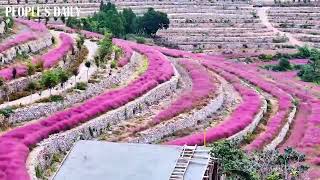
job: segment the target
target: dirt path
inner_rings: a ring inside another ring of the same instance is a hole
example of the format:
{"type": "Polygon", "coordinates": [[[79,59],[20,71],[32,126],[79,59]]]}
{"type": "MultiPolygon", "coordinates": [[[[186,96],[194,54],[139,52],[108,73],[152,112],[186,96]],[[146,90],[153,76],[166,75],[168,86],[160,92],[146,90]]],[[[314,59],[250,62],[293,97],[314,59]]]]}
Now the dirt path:
{"type": "Polygon", "coordinates": [[[257,11],[257,15],[258,15],[260,19],[262,24],[264,24],[267,28],[271,30],[275,33],[280,33],[281,35],[285,34],[288,38],[289,39],[289,43],[293,45],[302,46],[306,44],[306,43],[301,41],[294,37],[291,33],[287,33],[283,32],[276,28],[270,23],[268,18],[267,11],[268,9],[269,11],[270,7],[261,7],[256,9],[257,11]]]}

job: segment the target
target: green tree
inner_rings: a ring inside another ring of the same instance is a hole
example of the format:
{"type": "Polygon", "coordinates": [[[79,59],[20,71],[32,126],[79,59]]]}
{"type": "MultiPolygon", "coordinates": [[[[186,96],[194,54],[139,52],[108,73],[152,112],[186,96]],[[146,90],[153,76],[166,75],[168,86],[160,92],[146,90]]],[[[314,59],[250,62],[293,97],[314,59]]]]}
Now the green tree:
{"type": "Polygon", "coordinates": [[[100,64],[100,57],[99,56],[95,56],[94,59],[95,64],[98,68],[99,70],[100,64]]]}
{"type": "Polygon", "coordinates": [[[105,2],[101,1],[100,2],[99,10],[102,11],[104,7],[104,3],[105,2]]]}
{"type": "Polygon", "coordinates": [[[66,20],[64,15],[63,14],[60,18],[63,23],[65,24],[66,20]]]}
{"type": "Polygon", "coordinates": [[[148,35],[155,35],[158,30],[161,29],[167,29],[169,26],[170,22],[166,14],[162,12],[156,11],[152,8],[149,8],[147,12],[148,13],[145,13],[141,19],[140,23],[143,23],[140,25],[140,29],[142,26],[144,33],[146,33],[148,35]]]}
{"type": "Polygon", "coordinates": [[[299,51],[300,54],[305,54],[309,55],[310,60],[309,63],[303,66],[298,74],[301,78],[303,81],[320,83],[320,51],[316,49],[315,49],[304,48],[299,51]]]}
{"type": "Polygon", "coordinates": [[[35,91],[37,88],[38,87],[36,82],[35,81],[31,81],[31,83],[30,81],[27,87],[28,90],[31,91],[30,100],[32,103],[32,96],[35,91]]]}
{"type": "Polygon", "coordinates": [[[30,76],[34,74],[36,71],[35,65],[31,62],[29,60],[26,65],[27,65],[27,71],[29,79],[30,79],[30,76]]]}
{"type": "Polygon", "coordinates": [[[69,27],[77,29],[81,29],[81,20],[76,18],[77,17],[71,17],[71,16],[67,18],[66,25],[69,27]]]}
{"type": "Polygon", "coordinates": [[[305,45],[306,46],[300,47],[299,46],[298,51],[297,56],[303,58],[307,58],[311,56],[311,51],[309,47],[305,45]]]}
{"type": "Polygon", "coordinates": [[[278,180],[295,180],[300,179],[304,172],[308,171],[308,167],[303,164],[305,160],[305,155],[298,152],[292,148],[289,147],[285,149],[283,153],[278,153],[280,152],[276,150],[266,151],[259,151],[252,153],[248,155],[239,147],[238,143],[233,142],[224,140],[225,141],[219,141],[213,144],[212,144],[210,153],[212,157],[217,158],[220,163],[219,173],[227,176],[227,179],[244,179],[248,180],[253,179],[278,180]]]}
{"type": "Polygon", "coordinates": [[[111,34],[107,32],[106,32],[103,39],[98,43],[99,47],[98,52],[98,54],[101,60],[105,60],[104,59],[106,56],[111,54],[112,52],[112,34],[111,34]]]}
{"type": "MultiPolygon", "coordinates": [[[[105,13],[105,14],[103,13],[101,14],[108,18],[104,18],[100,25],[100,28],[104,29],[106,28],[110,30],[112,34],[113,34],[117,37],[124,35],[125,30],[123,20],[121,16],[119,15],[117,11],[110,10],[105,13]]],[[[100,33],[105,33],[105,32],[100,30],[100,33]]]]}
{"type": "Polygon", "coordinates": [[[65,83],[68,81],[69,77],[69,73],[65,70],[61,69],[63,68],[58,68],[56,71],[57,75],[59,79],[59,83],[60,82],[62,88],[63,88],[65,83]]]}
{"type": "Polygon", "coordinates": [[[279,62],[278,66],[280,71],[284,71],[292,69],[291,65],[288,59],[286,58],[281,58],[279,61],[279,62]]]}
{"type": "Polygon", "coordinates": [[[100,10],[104,12],[111,11],[109,10],[113,11],[117,11],[116,6],[110,2],[109,1],[106,5],[102,3],[101,9],[100,10]]]}
{"type": "Polygon", "coordinates": [[[14,113],[13,109],[10,107],[6,107],[8,108],[0,109],[0,114],[4,116],[5,118],[9,118],[12,113],[14,113]]]}
{"type": "Polygon", "coordinates": [[[73,76],[74,75],[75,83],[76,85],[76,80],[78,73],[79,75],[79,70],[76,68],[75,67],[72,71],[73,76]]]}
{"type": "Polygon", "coordinates": [[[85,41],[85,37],[83,35],[79,35],[79,36],[76,41],[77,47],[80,51],[85,41]]]}
{"type": "Polygon", "coordinates": [[[9,17],[5,17],[4,20],[5,26],[5,30],[4,28],[5,32],[7,32],[9,28],[10,29],[13,27],[14,23],[13,19],[10,15],[9,17]]]}
{"type": "Polygon", "coordinates": [[[236,178],[251,180],[258,179],[256,175],[256,170],[252,167],[254,167],[252,163],[248,157],[243,150],[236,145],[236,143],[229,141],[219,141],[217,142],[212,144],[210,153],[212,157],[217,158],[218,158],[221,166],[220,173],[224,174],[228,176],[226,177],[238,179],[236,178]]]}
{"type": "Polygon", "coordinates": [[[131,8],[125,8],[124,10],[123,8],[122,15],[124,19],[124,24],[125,32],[126,34],[133,33],[134,33],[134,26],[133,22],[134,23],[136,18],[136,14],[133,12],[131,8]]]}
{"type": "Polygon", "coordinates": [[[89,74],[89,69],[91,66],[91,62],[89,61],[87,61],[86,60],[85,65],[87,68],[87,81],[89,81],[88,72],[89,74]]]}
{"type": "Polygon", "coordinates": [[[41,86],[46,88],[49,89],[50,95],[51,97],[51,92],[52,88],[56,86],[59,82],[59,77],[57,73],[53,70],[48,70],[50,71],[45,71],[42,76],[40,82],[41,86]]]}

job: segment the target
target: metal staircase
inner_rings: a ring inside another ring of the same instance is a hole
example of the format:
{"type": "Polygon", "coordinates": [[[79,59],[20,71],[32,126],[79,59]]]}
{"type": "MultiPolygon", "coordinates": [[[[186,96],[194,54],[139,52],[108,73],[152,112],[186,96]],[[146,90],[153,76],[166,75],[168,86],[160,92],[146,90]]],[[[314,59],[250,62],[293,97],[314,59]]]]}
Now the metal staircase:
{"type": "Polygon", "coordinates": [[[174,169],[170,176],[169,180],[183,180],[184,178],[185,173],[187,170],[188,166],[194,155],[197,148],[197,144],[196,146],[188,146],[184,145],[181,154],[177,161],[174,169]]]}

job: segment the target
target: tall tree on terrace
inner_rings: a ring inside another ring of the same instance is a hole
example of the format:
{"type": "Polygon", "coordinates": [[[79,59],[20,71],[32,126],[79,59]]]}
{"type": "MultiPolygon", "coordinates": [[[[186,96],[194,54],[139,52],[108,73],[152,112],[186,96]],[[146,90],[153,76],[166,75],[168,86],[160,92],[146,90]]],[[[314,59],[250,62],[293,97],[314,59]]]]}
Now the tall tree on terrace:
{"type": "Polygon", "coordinates": [[[51,97],[51,92],[52,88],[58,84],[59,82],[59,78],[58,74],[54,71],[52,70],[51,70],[44,72],[44,73],[41,78],[40,83],[42,86],[48,89],[49,89],[50,95],[51,97]]]}
{"type": "Polygon", "coordinates": [[[106,32],[103,39],[98,43],[99,46],[98,53],[99,56],[101,61],[102,60],[103,61],[106,56],[111,54],[112,52],[112,34],[107,32],[106,32]]]}
{"type": "Polygon", "coordinates": [[[72,71],[72,73],[74,76],[75,83],[76,85],[76,80],[77,76],[79,73],[78,69],[76,68],[75,67],[72,71]]]}
{"type": "Polygon", "coordinates": [[[56,73],[57,73],[60,83],[62,88],[64,88],[64,84],[68,81],[69,75],[69,73],[61,68],[58,68],[56,73]]]}
{"type": "Polygon", "coordinates": [[[85,64],[85,65],[87,68],[87,80],[89,83],[89,76],[88,78],[89,69],[91,66],[91,62],[90,61],[86,61],[85,64]]]}
{"type": "Polygon", "coordinates": [[[128,8],[123,9],[122,14],[122,15],[124,19],[124,24],[125,32],[126,34],[133,33],[134,33],[134,26],[133,24],[136,17],[136,15],[132,10],[131,8],[127,9],[128,8]]]}
{"type": "Polygon", "coordinates": [[[152,35],[151,36],[155,35],[158,30],[161,29],[167,29],[169,26],[170,22],[166,14],[162,12],[156,11],[152,8],[149,8],[147,12],[147,13],[144,14],[141,20],[141,23],[140,28],[142,27],[144,32],[148,35],[152,35]]]}
{"type": "Polygon", "coordinates": [[[79,35],[79,36],[76,41],[77,47],[80,51],[84,43],[85,39],[86,38],[82,35],[79,35]]]}

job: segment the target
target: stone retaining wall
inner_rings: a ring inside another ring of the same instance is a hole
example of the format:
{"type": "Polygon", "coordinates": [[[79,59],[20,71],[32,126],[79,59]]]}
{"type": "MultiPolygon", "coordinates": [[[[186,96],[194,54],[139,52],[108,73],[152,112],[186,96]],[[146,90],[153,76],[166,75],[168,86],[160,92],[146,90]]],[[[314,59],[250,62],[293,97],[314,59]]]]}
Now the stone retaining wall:
{"type": "Polygon", "coordinates": [[[105,91],[106,89],[111,88],[119,84],[129,78],[136,69],[139,63],[141,56],[136,53],[134,53],[129,63],[118,71],[117,71],[109,76],[105,77],[101,82],[93,84],[89,84],[85,91],[69,93],[65,95],[65,98],[63,102],[38,103],[22,108],[16,110],[8,119],[9,123],[13,124],[32,120],[41,118],[41,117],[49,115],[57,111],[64,109],[77,103],[79,103],[91,97],[93,97],[105,91]]]}
{"type": "Polygon", "coordinates": [[[38,147],[33,150],[29,156],[27,164],[28,171],[32,178],[33,179],[37,179],[35,175],[35,167],[38,167],[42,169],[46,168],[51,160],[51,156],[55,153],[64,152],[69,151],[75,142],[82,139],[91,139],[96,137],[106,132],[110,124],[115,124],[123,120],[130,119],[138,113],[148,108],[148,106],[158,101],[174,92],[176,90],[177,86],[180,76],[175,68],[175,74],[170,80],[159,85],[142,96],[131,102],[117,109],[108,112],[81,125],[75,128],[62,133],[56,134],[51,136],[47,139],[41,142],[38,147]]]}
{"type": "Polygon", "coordinates": [[[27,42],[23,44],[16,46],[13,47],[1,53],[0,54],[0,65],[9,64],[7,63],[12,63],[18,53],[20,54],[23,53],[35,53],[43,49],[52,45],[52,35],[48,33],[36,40],[27,42]]]}
{"type": "Polygon", "coordinates": [[[184,115],[176,117],[173,121],[162,123],[152,128],[151,128],[139,133],[140,136],[136,138],[129,141],[129,142],[134,143],[150,143],[154,142],[159,141],[164,137],[168,135],[170,135],[177,131],[196,126],[199,122],[206,120],[208,116],[210,116],[216,112],[222,105],[224,101],[224,94],[222,86],[221,85],[216,93],[218,95],[213,99],[205,106],[200,109],[201,110],[195,109],[191,111],[191,115],[184,116],[184,115]]]}
{"type": "Polygon", "coordinates": [[[265,146],[264,150],[266,151],[269,150],[273,150],[283,141],[287,134],[289,130],[291,124],[294,119],[296,113],[296,109],[297,110],[295,105],[293,105],[293,107],[289,115],[288,116],[287,120],[285,124],[282,128],[279,133],[272,141],[272,142],[265,146]]]}
{"type": "MultiPolygon", "coordinates": [[[[24,90],[27,88],[30,82],[39,80],[41,78],[42,72],[36,72],[35,74],[30,76],[31,77],[21,77],[10,81],[6,84],[8,89],[7,93],[10,94],[24,90]]],[[[70,51],[67,55],[66,61],[69,62],[74,59],[74,55],[70,54],[72,53],[70,51]]],[[[0,98],[6,98],[6,92],[4,92],[1,88],[0,90],[0,98]]],[[[75,51],[77,51],[76,49],[75,47],[75,51]]],[[[63,69],[65,69],[64,67],[63,69]]]]}
{"type": "Polygon", "coordinates": [[[230,140],[234,140],[238,142],[241,142],[244,138],[247,135],[253,132],[256,128],[260,122],[264,115],[267,111],[267,102],[263,96],[260,96],[260,97],[262,100],[262,105],[259,111],[255,116],[253,120],[250,125],[249,125],[241,131],[228,138],[230,140]]]}
{"type": "Polygon", "coordinates": [[[0,22],[0,35],[5,33],[5,22],[1,21],[3,22],[0,22]]]}

